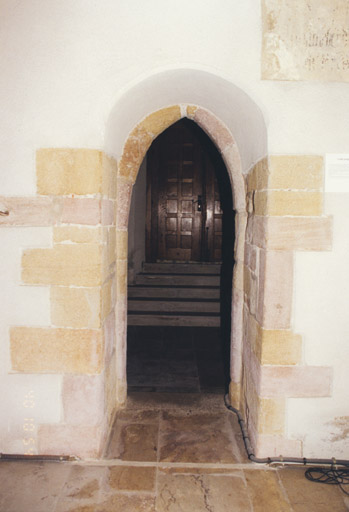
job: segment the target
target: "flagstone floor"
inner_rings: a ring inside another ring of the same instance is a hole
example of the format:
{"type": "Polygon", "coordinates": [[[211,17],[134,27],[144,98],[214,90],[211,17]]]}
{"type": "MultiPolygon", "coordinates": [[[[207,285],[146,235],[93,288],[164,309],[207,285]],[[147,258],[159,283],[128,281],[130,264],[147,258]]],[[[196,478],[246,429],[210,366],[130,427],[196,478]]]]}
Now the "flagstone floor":
{"type": "Polygon", "coordinates": [[[241,436],[235,416],[224,407],[222,396],[216,394],[180,393],[130,393],[127,407],[117,415],[109,444],[103,459],[70,463],[8,461],[0,460],[0,512],[233,512],[343,512],[349,509],[349,498],[336,486],[322,485],[310,482],[304,478],[304,468],[288,467],[273,468],[249,462],[245,454],[241,436]]]}

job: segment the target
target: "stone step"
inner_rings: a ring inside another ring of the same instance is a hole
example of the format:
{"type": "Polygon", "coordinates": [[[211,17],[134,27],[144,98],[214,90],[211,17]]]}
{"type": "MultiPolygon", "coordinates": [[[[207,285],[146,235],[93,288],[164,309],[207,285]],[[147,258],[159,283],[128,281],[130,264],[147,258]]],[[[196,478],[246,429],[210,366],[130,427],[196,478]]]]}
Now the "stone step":
{"type": "Polygon", "coordinates": [[[147,263],[143,262],[143,272],[148,273],[173,274],[213,274],[220,275],[221,265],[215,263],[209,264],[205,263],[199,264],[201,263],[147,263]]]}
{"type": "Polygon", "coordinates": [[[180,287],[152,286],[144,285],[130,285],[128,288],[128,298],[161,298],[165,300],[173,298],[196,299],[220,299],[220,291],[219,287],[198,287],[200,286],[188,287],[184,286],[180,287]]]}
{"type": "Polygon", "coordinates": [[[183,286],[220,286],[220,276],[218,275],[206,274],[208,275],[182,274],[165,274],[145,273],[141,273],[136,276],[135,281],[136,284],[158,285],[183,286]]]}
{"type": "Polygon", "coordinates": [[[220,327],[220,316],[206,315],[207,316],[189,315],[147,314],[140,314],[142,313],[132,314],[131,311],[128,315],[128,325],[153,326],[169,326],[192,327],[220,327]]]}
{"type": "Polygon", "coordinates": [[[219,313],[220,309],[220,305],[219,301],[203,300],[198,300],[194,301],[188,300],[158,300],[154,299],[142,300],[130,299],[128,302],[128,312],[150,311],[155,313],[160,312],[208,313],[219,313]]]}

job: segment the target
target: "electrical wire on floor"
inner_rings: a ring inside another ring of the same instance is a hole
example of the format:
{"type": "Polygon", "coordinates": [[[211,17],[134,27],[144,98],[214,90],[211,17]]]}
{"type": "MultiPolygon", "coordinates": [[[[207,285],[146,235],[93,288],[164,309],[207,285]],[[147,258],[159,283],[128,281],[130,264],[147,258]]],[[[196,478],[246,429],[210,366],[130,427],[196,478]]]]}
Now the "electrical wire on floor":
{"type": "Polygon", "coordinates": [[[239,410],[231,406],[229,402],[228,394],[224,394],[224,400],[225,406],[231,411],[236,414],[242,434],[244,444],[249,460],[256,463],[265,464],[276,464],[289,465],[287,464],[302,465],[319,466],[321,467],[313,467],[306,470],[305,475],[307,479],[314,482],[332,485],[339,485],[342,491],[349,496],[349,492],[344,489],[344,485],[349,485],[349,460],[323,459],[291,457],[273,457],[259,458],[255,456],[249,437],[245,422],[239,410]],[[320,466],[331,466],[326,468],[320,466]]]}
{"type": "Polygon", "coordinates": [[[349,484],[349,468],[336,468],[334,465],[330,468],[310,468],[305,471],[305,477],[309,480],[313,482],[331,485],[339,485],[342,491],[349,497],[349,492],[345,490],[344,486],[349,484]]]}

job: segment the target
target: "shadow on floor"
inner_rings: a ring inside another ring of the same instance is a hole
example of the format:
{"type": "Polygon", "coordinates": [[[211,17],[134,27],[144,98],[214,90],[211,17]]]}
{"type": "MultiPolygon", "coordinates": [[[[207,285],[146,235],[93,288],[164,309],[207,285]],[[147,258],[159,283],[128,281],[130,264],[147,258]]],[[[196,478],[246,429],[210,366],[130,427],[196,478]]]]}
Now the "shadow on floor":
{"type": "Polygon", "coordinates": [[[127,371],[128,391],[188,393],[224,393],[224,368],[221,348],[220,329],[205,327],[170,327],[128,326],[128,356],[127,371]]]}

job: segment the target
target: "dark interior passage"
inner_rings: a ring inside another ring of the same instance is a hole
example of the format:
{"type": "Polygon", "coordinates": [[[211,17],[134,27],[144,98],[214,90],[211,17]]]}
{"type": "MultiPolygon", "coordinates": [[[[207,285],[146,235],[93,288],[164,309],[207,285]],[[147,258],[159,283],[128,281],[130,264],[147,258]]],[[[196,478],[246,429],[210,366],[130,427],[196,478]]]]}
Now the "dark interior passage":
{"type": "Polygon", "coordinates": [[[224,393],[224,371],[220,338],[220,329],[212,327],[192,327],[128,326],[128,391],[187,393],[224,393]]]}

